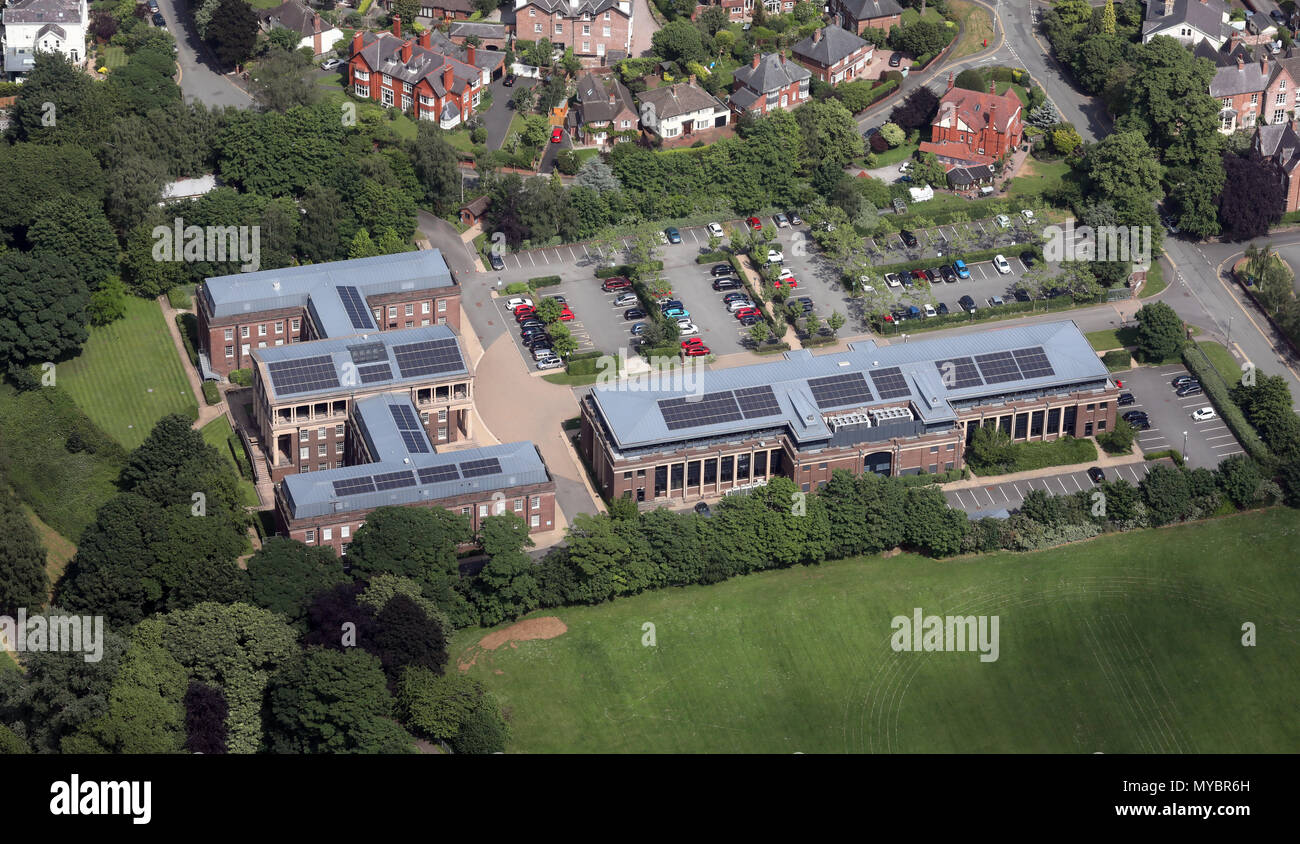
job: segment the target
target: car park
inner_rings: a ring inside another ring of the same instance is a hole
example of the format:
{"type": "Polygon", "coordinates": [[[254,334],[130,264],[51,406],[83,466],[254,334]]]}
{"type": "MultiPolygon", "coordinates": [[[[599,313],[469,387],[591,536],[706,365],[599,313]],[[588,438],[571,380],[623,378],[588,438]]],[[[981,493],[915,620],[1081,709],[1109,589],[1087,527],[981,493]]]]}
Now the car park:
{"type": "Polygon", "coordinates": [[[1032,251],[1026,250],[1019,254],[1020,260],[1026,269],[1033,267],[1037,262],[1036,256],[1032,251]]]}
{"type": "Polygon", "coordinates": [[[997,226],[1004,229],[1010,227],[1011,223],[1010,218],[1004,214],[999,214],[994,218],[997,226]]]}
{"type": "Polygon", "coordinates": [[[958,259],[954,261],[953,266],[959,279],[969,279],[971,275],[969,268],[963,260],[958,259]]]}
{"type": "Polygon", "coordinates": [[[793,271],[787,268],[783,267],[780,272],[778,278],[783,280],[786,279],[793,279],[793,271]]]}
{"type": "Polygon", "coordinates": [[[1175,394],[1180,398],[1201,395],[1203,391],[1199,383],[1195,381],[1182,386],[1177,389],[1175,394]]]}
{"type": "Polygon", "coordinates": [[[613,301],[614,306],[621,307],[631,306],[637,304],[639,300],[636,294],[630,293],[618,295],[613,301]]]}
{"type": "Polygon", "coordinates": [[[761,317],[761,313],[758,308],[752,306],[739,309],[734,312],[734,316],[738,319],[742,319],[750,316],[757,317],[761,317]]]}
{"type": "Polygon", "coordinates": [[[922,311],[917,305],[911,305],[906,308],[906,315],[908,319],[920,319],[922,316],[922,311]]]}
{"type": "Polygon", "coordinates": [[[684,349],[692,346],[703,345],[703,340],[697,337],[693,337],[686,340],[681,341],[681,347],[684,349]]]}
{"type": "Polygon", "coordinates": [[[802,306],[805,313],[811,312],[815,306],[811,297],[803,296],[792,301],[799,302],[802,306]]]}
{"type": "Polygon", "coordinates": [[[976,305],[972,298],[968,295],[964,295],[959,300],[959,304],[963,310],[969,313],[974,313],[976,310],[976,305]]]}
{"type": "Polygon", "coordinates": [[[514,309],[520,306],[525,306],[532,307],[534,303],[530,298],[524,297],[514,297],[507,300],[506,304],[507,308],[514,309]]]}
{"type": "Polygon", "coordinates": [[[1011,268],[1005,257],[999,253],[993,259],[993,264],[996,270],[1001,274],[1008,274],[1011,272],[1011,268]]]}
{"type": "Polygon", "coordinates": [[[802,218],[795,212],[792,211],[788,213],[788,219],[791,226],[798,226],[803,224],[802,218]]]}
{"type": "Polygon", "coordinates": [[[712,286],[715,291],[728,291],[743,289],[743,284],[739,279],[729,278],[722,278],[713,281],[712,286]]]}
{"type": "Polygon", "coordinates": [[[1207,421],[1217,418],[1217,413],[1213,408],[1208,406],[1198,409],[1191,413],[1191,418],[1196,421],[1207,421]]]}
{"type": "Polygon", "coordinates": [[[1144,411],[1134,409],[1121,414],[1121,418],[1130,423],[1137,419],[1144,419],[1148,418],[1148,414],[1144,411]]]}
{"type": "Polygon", "coordinates": [[[948,315],[950,311],[946,303],[941,302],[937,306],[936,310],[938,315],[948,315]]]}
{"type": "Polygon", "coordinates": [[[899,275],[896,273],[887,273],[884,277],[887,286],[891,288],[899,288],[902,284],[899,275]]]}
{"type": "Polygon", "coordinates": [[[1118,397],[1117,404],[1119,406],[1125,406],[1134,404],[1136,400],[1134,396],[1131,392],[1124,392],[1118,397]]]}
{"type": "Polygon", "coordinates": [[[535,363],[538,370],[545,370],[559,368],[563,366],[562,360],[556,356],[545,357],[535,363]]]}
{"type": "Polygon", "coordinates": [[[1099,467],[1094,467],[1087,469],[1087,474],[1090,480],[1095,484],[1100,484],[1106,479],[1103,470],[1099,467]]]}
{"type": "Polygon", "coordinates": [[[936,267],[926,270],[927,280],[932,283],[939,282],[943,277],[942,267],[936,267]]]}
{"type": "Polygon", "coordinates": [[[952,265],[943,265],[940,270],[941,275],[945,283],[951,283],[957,281],[957,275],[955,270],[952,265]]]}
{"type": "Polygon", "coordinates": [[[646,312],[641,308],[630,308],[624,311],[623,315],[624,321],[631,321],[643,319],[647,316],[646,312]]]}
{"type": "Polygon", "coordinates": [[[798,281],[793,278],[787,278],[783,279],[778,279],[773,282],[774,288],[794,289],[798,287],[798,281]]]}
{"type": "Polygon", "coordinates": [[[659,231],[655,233],[658,241],[661,245],[668,245],[669,241],[667,234],[663,231],[659,231]]]}
{"type": "Polygon", "coordinates": [[[785,228],[790,224],[785,214],[779,213],[773,216],[773,221],[778,228],[785,228]]]}
{"type": "Polygon", "coordinates": [[[924,317],[928,318],[937,316],[937,311],[930,303],[924,303],[922,307],[924,317]]]}
{"type": "Polygon", "coordinates": [[[679,329],[684,328],[693,324],[689,317],[681,317],[676,320],[679,329]]]}
{"type": "Polygon", "coordinates": [[[911,273],[913,280],[917,282],[931,282],[934,280],[930,271],[921,269],[916,270],[912,270],[911,273]]]}
{"type": "Polygon", "coordinates": [[[909,248],[916,248],[919,242],[914,233],[904,229],[899,233],[905,245],[909,248]]]}
{"type": "Polygon", "coordinates": [[[539,345],[532,349],[532,355],[535,361],[555,356],[553,350],[547,345],[539,345]]]}
{"type": "Polygon", "coordinates": [[[631,288],[632,285],[629,279],[623,277],[613,276],[605,280],[601,286],[603,291],[610,292],[617,290],[625,290],[631,288]]]}
{"type": "Polygon", "coordinates": [[[733,274],[734,270],[730,264],[724,263],[716,264],[711,268],[710,273],[713,277],[729,276],[733,274]]]}
{"type": "Polygon", "coordinates": [[[535,308],[527,306],[520,306],[512,310],[517,321],[521,322],[527,319],[538,317],[535,308]]]}
{"type": "Polygon", "coordinates": [[[718,237],[724,236],[724,231],[721,225],[716,222],[710,222],[707,227],[709,234],[718,237]]]}
{"type": "Polygon", "coordinates": [[[725,294],[722,299],[725,304],[733,301],[747,299],[749,298],[747,293],[737,291],[725,294]]]}
{"type": "Polygon", "coordinates": [[[1013,291],[1013,295],[1017,302],[1027,302],[1031,300],[1030,294],[1023,288],[1018,287],[1013,291]]]}
{"type": "Polygon", "coordinates": [[[750,216],[746,221],[752,231],[758,231],[762,229],[762,222],[756,217],[750,216]]]}
{"type": "Polygon", "coordinates": [[[662,312],[674,307],[682,307],[684,306],[682,302],[670,296],[659,299],[659,303],[662,312]]]}
{"type": "Polygon", "coordinates": [[[557,302],[563,305],[567,304],[567,300],[564,295],[555,294],[553,295],[549,295],[543,298],[545,299],[552,300],[557,302]]]}
{"type": "Polygon", "coordinates": [[[738,318],[740,325],[747,327],[754,325],[761,321],[761,316],[757,315],[746,315],[738,318]]]}
{"type": "Polygon", "coordinates": [[[679,244],[683,241],[681,235],[678,229],[674,227],[668,227],[664,232],[669,242],[673,244],[679,244]]]}
{"type": "Polygon", "coordinates": [[[904,288],[909,289],[914,288],[916,279],[913,271],[904,270],[899,273],[900,280],[904,288]]]}
{"type": "Polygon", "coordinates": [[[700,500],[694,507],[694,512],[702,516],[707,517],[711,515],[710,508],[706,502],[700,500]]]}
{"type": "Polygon", "coordinates": [[[505,269],[505,264],[503,259],[497,254],[494,252],[489,254],[488,258],[491,268],[496,271],[501,271],[505,269]]]}

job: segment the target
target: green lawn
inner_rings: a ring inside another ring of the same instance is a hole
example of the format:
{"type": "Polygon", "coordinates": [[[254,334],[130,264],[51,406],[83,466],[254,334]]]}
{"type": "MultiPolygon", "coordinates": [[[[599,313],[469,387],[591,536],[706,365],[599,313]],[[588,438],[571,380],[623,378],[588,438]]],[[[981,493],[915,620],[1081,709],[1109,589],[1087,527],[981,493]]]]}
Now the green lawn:
{"type": "Polygon", "coordinates": [[[80,357],[57,366],[57,381],[72,397],[91,420],[129,450],[139,445],[162,416],[173,413],[197,417],[197,404],[157,301],[128,297],[126,317],[106,327],[92,327],[80,357]]]}
{"type": "Polygon", "coordinates": [[[104,46],[101,51],[97,67],[105,67],[111,70],[124,66],[127,62],[128,57],[125,48],[118,46],[104,46]]]}
{"type": "Polygon", "coordinates": [[[1009,196],[1040,196],[1045,191],[1059,187],[1063,177],[1070,172],[1070,166],[1066,161],[1046,162],[1028,158],[1020,173],[1011,180],[1008,187],[1009,196]]]}
{"type": "Polygon", "coordinates": [[[927,8],[925,13],[922,17],[918,10],[911,8],[904,8],[901,17],[901,25],[905,27],[916,23],[918,19],[922,19],[942,24],[945,20],[942,15],[931,6],[927,8]]]}
{"type": "Polygon", "coordinates": [[[1028,106],[1029,100],[1028,90],[1022,85],[1010,82],[996,82],[998,94],[1005,94],[1008,88],[1012,89],[1020,100],[1023,106],[1028,106]]]}
{"type": "Polygon", "coordinates": [[[891,165],[900,163],[913,157],[918,148],[918,144],[910,144],[904,143],[899,146],[894,148],[888,149],[880,153],[876,153],[876,167],[891,165]]]}
{"type": "Polygon", "coordinates": [[[1241,366],[1232,355],[1229,350],[1219,343],[1214,341],[1198,341],[1197,344],[1221,375],[1226,383],[1230,385],[1236,384],[1242,377],[1241,366]]]}
{"type": "Polygon", "coordinates": [[[1151,265],[1147,273],[1147,277],[1140,292],[1140,298],[1148,298],[1156,296],[1166,288],[1167,282],[1164,276],[1163,269],[1158,256],[1154,256],[1151,265]]]}
{"type": "MultiPolygon", "coordinates": [[[[1295,718],[1300,637],[1294,626],[1300,571],[1292,562],[1300,512],[1276,509],[1188,526],[1118,535],[1034,554],[1000,554],[939,562],[907,554],[888,559],[874,557],[751,575],[716,585],[666,589],[591,607],[566,608],[533,614],[559,617],[568,628],[562,636],[477,652],[470,674],[488,686],[507,709],[514,733],[508,751],[540,753],[792,753],[897,752],[990,753],[1294,753],[1300,750],[1300,719],[1295,718]],[[998,615],[999,659],[985,664],[974,653],[897,653],[890,648],[891,618],[911,615],[916,606],[927,614],[998,615]],[[1247,619],[1259,629],[1259,647],[1242,647],[1241,626],[1247,619]],[[655,624],[656,646],[642,645],[645,623],[655,624]]],[[[453,653],[461,659],[485,632],[470,630],[455,636],[453,653]]]]}
{"type": "Polygon", "coordinates": [[[452,146],[463,153],[472,154],[473,149],[473,145],[468,128],[442,132],[444,139],[452,146]]]}
{"type": "Polygon", "coordinates": [[[238,440],[226,416],[222,414],[199,430],[206,442],[214,447],[229,462],[231,467],[239,478],[239,486],[243,496],[243,504],[254,507],[260,504],[254,484],[243,477],[232,448],[231,439],[240,449],[241,455],[245,461],[244,470],[248,469],[247,458],[242,453],[242,442],[238,440]]]}
{"type": "Polygon", "coordinates": [[[1012,456],[1011,465],[1001,472],[993,470],[978,471],[972,466],[970,470],[981,477],[986,477],[1034,470],[1056,466],[1070,466],[1097,460],[1098,454],[1094,442],[1090,439],[1064,437],[1053,441],[1018,442],[1011,446],[1012,456]]]}
{"type": "Polygon", "coordinates": [[[1114,330],[1099,330],[1084,334],[1095,351],[1101,352],[1135,345],[1137,341],[1137,328],[1126,328],[1114,330]]]}
{"type": "Polygon", "coordinates": [[[986,38],[991,42],[995,41],[994,33],[990,13],[984,8],[966,0],[950,0],[949,4],[962,26],[962,31],[957,44],[950,55],[954,61],[984,50],[984,42],[986,38]]]}

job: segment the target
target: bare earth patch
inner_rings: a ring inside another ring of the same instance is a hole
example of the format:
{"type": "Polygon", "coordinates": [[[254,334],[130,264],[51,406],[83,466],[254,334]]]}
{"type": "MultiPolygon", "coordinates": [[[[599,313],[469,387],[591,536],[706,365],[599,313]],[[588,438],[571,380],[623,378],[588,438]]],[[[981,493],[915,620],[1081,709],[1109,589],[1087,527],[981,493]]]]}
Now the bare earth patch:
{"type": "Polygon", "coordinates": [[[506,644],[517,648],[517,642],[555,638],[567,632],[567,626],[557,617],[543,617],[523,620],[503,629],[484,636],[478,644],[468,649],[458,662],[458,666],[461,671],[466,671],[477,662],[478,656],[484,651],[494,651],[506,644]]]}

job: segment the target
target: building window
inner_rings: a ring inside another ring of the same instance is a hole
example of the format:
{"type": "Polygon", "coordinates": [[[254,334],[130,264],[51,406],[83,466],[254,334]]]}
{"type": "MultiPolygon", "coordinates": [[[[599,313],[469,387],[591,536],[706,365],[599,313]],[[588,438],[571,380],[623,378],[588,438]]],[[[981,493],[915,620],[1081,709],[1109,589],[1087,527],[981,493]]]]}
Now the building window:
{"type": "MultiPolygon", "coordinates": [[[[437,418],[440,423],[445,423],[447,419],[447,408],[442,408],[437,411],[437,418]]],[[[427,413],[425,422],[427,423],[427,413]]]]}
{"type": "Polygon", "coordinates": [[[304,461],[309,459],[310,455],[309,447],[300,447],[300,460],[304,461]]]}
{"type": "Polygon", "coordinates": [[[335,426],[335,436],[341,438],[344,436],[344,424],[339,424],[335,426]]]}
{"type": "Polygon", "coordinates": [[[611,37],[611,26],[603,26],[603,37],[611,37]]]}
{"type": "Polygon", "coordinates": [[[298,332],[300,329],[300,320],[296,318],[291,320],[291,330],[294,332],[298,332]]]}
{"type": "Polygon", "coordinates": [[[340,529],[340,538],[349,538],[350,534],[350,525],[343,525],[340,529]]]}
{"type": "Polygon", "coordinates": [[[466,516],[470,515],[471,508],[467,506],[461,506],[461,514],[466,516]]]}
{"type": "Polygon", "coordinates": [[[233,341],[233,328],[226,328],[224,331],[224,339],[227,341],[233,341]]]}
{"type": "Polygon", "coordinates": [[[247,339],[250,335],[250,331],[249,326],[241,326],[241,337],[247,339]]]}
{"type": "Polygon", "coordinates": [[[407,303],[405,306],[405,316],[412,316],[414,313],[414,303],[407,303]]]}
{"type": "Polygon", "coordinates": [[[438,305],[437,309],[440,314],[446,312],[447,308],[447,300],[438,300],[438,305]]]}
{"type": "Polygon", "coordinates": [[[283,321],[277,321],[275,324],[275,334],[283,334],[283,321]]]}
{"type": "Polygon", "coordinates": [[[322,440],[326,438],[327,428],[322,427],[317,430],[317,438],[322,440]]]}
{"type": "Polygon", "coordinates": [[[1227,108],[1231,106],[1231,98],[1226,97],[1221,100],[1222,107],[1227,108]]]}
{"type": "Polygon", "coordinates": [[[388,315],[390,319],[396,319],[397,315],[397,310],[396,306],[390,306],[388,309],[388,315]]]}
{"type": "Polygon", "coordinates": [[[591,32],[591,28],[589,24],[584,24],[582,28],[582,34],[585,36],[590,36],[591,32]]]}
{"type": "Polygon", "coordinates": [[[540,508],[540,496],[532,496],[530,500],[530,509],[536,510],[540,508]]]}
{"type": "Polygon", "coordinates": [[[414,324],[413,320],[406,320],[405,323],[404,327],[409,329],[409,328],[413,328],[414,324]]]}
{"type": "Polygon", "coordinates": [[[563,27],[562,23],[556,23],[554,26],[554,31],[557,36],[563,34],[563,27]]]}
{"type": "Polygon", "coordinates": [[[265,324],[259,324],[258,327],[258,337],[265,337],[267,333],[265,324]]]}
{"type": "Polygon", "coordinates": [[[234,345],[227,345],[225,348],[225,358],[234,358],[234,345]]]}
{"type": "Polygon", "coordinates": [[[489,505],[485,504],[480,504],[478,508],[480,518],[486,518],[489,514],[489,505]]]}
{"type": "Polygon", "coordinates": [[[338,455],[342,455],[344,452],[344,444],[341,440],[335,443],[335,453],[338,455]]]}
{"type": "Polygon", "coordinates": [[[445,427],[439,427],[437,432],[439,440],[446,440],[448,435],[448,429],[445,427]]]}
{"type": "Polygon", "coordinates": [[[308,529],[305,533],[305,543],[314,543],[316,538],[316,529],[308,529]]]}
{"type": "Polygon", "coordinates": [[[539,22],[534,25],[534,33],[542,33],[542,26],[539,22]]]}
{"type": "Polygon", "coordinates": [[[540,515],[534,514],[530,516],[530,528],[536,528],[540,526],[540,515]]]}
{"type": "Polygon", "coordinates": [[[513,508],[514,512],[523,512],[523,498],[516,498],[513,503],[513,508]]]}
{"type": "Polygon", "coordinates": [[[321,529],[321,540],[327,542],[332,540],[332,528],[325,527],[321,529]]]}
{"type": "Polygon", "coordinates": [[[310,439],[310,431],[306,429],[302,429],[300,432],[300,442],[308,442],[310,439]]]}
{"type": "Polygon", "coordinates": [[[1259,96],[1258,93],[1252,93],[1251,96],[1251,101],[1250,99],[1251,104],[1257,104],[1259,96]]]}
{"type": "Polygon", "coordinates": [[[427,300],[421,303],[421,314],[430,314],[430,304],[427,300]]]}
{"type": "Polygon", "coordinates": [[[1280,105],[1284,105],[1286,101],[1286,95],[1283,91],[1276,94],[1275,100],[1275,104],[1280,105]]]}
{"type": "Polygon", "coordinates": [[[327,456],[327,444],[321,442],[318,446],[318,451],[317,453],[318,457],[323,457],[327,456]]]}

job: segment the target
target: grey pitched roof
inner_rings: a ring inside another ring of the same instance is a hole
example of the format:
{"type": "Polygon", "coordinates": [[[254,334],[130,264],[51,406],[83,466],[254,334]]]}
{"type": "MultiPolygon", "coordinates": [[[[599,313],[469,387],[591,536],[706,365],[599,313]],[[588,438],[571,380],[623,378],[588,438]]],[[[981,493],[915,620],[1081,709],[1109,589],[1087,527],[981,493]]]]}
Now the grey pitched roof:
{"type": "Polygon", "coordinates": [[[991,180],[994,175],[993,168],[987,164],[965,167],[955,167],[947,173],[948,182],[954,186],[961,186],[975,184],[979,182],[991,180]]]}
{"type": "Polygon", "coordinates": [[[449,35],[460,37],[476,35],[482,38],[505,38],[509,34],[505,24],[488,22],[453,21],[449,28],[449,35]]]}
{"type": "Polygon", "coordinates": [[[1300,164],[1300,135],[1296,132],[1293,122],[1274,124],[1258,124],[1256,129],[1255,146],[1261,156],[1274,159],[1288,174],[1300,164]]]}
{"type": "Polygon", "coordinates": [[[366,33],[360,54],[372,71],[385,74],[414,86],[422,80],[426,80],[436,95],[442,97],[448,92],[443,83],[443,69],[448,66],[452,67],[453,77],[452,92],[460,92],[481,80],[481,72],[478,67],[469,65],[450,50],[442,51],[420,47],[413,39],[401,39],[388,32],[376,34],[366,33]],[[400,55],[402,46],[408,42],[412,47],[410,62],[402,63],[400,55]]]}
{"type": "Polygon", "coordinates": [[[1252,61],[1252,52],[1249,46],[1240,41],[1234,44],[1230,41],[1220,49],[1216,49],[1209,41],[1203,39],[1197,41],[1191,49],[1195,57],[1208,59],[1218,67],[1235,66],[1238,56],[1245,62],[1252,61]]]}
{"type": "Polygon", "coordinates": [[[528,440],[504,444],[442,453],[411,454],[408,463],[402,459],[286,476],[280,485],[290,519],[317,517],[384,506],[398,506],[439,501],[467,494],[481,495],[496,490],[549,482],[551,477],[534,444],[528,440]],[[417,481],[414,485],[389,490],[340,496],[335,491],[333,482],[401,471],[412,472],[417,481]],[[495,459],[501,468],[501,472],[437,482],[420,483],[418,470],[436,467],[459,466],[468,462],[495,459]]]}
{"type": "Polygon", "coordinates": [[[1147,0],[1144,23],[1141,30],[1145,34],[1184,23],[1197,29],[1206,34],[1222,38],[1227,37],[1230,27],[1222,21],[1227,8],[1218,0],[1173,0],[1171,12],[1167,16],[1164,12],[1165,0],[1147,0]]]}
{"type": "Polygon", "coordinates": [[[50,23],[40,27],[36,34],[36,41],[40,39],[47,33],[52,32],[62,39],[67,39],[67,32],[63,27],[57,24],[50,23]]]}
{"type": "Polygon", "coordinates": [[[627,87],[613,74],[602,76],[588,72],[577,80],[577,97],[581,106],[583,122],[606,122],[612,120],[619,114],[625,110],[636,112],[631,93],[627,87]],[[614,97],[614,105],[609,104],[611,93],[614,97]]]}
{"type": "Polygon", "coordinates": [[[755,103],[761,95],[745,87],[741,87],[729,95],[729,102],[743,109],[747,109],[755,103]]]}
{"type": "Polygon", "coordinates": [[[11,0],[3,10],[2,19],[4,24],[37,23],[47,22],[54,23],[70,23],[80,21],[80,3],[76,0],[11,0]]]}
{"type": "Polygon", "coordinates": [[[774,53],[762,54],[757,68],[747,65],[736,70],[733,75],[734,79],[756,92],[762,93],[775,91],[794,83],[810,79],[811,75],[810,71],[793,61],[782,61],[782,54],[774,53]]]}
{"type": "MultiPolygon", "coordinates": [[[[452,56],[468,65],[468,45],[458,45],[440,30],[433,30],[430,34],[430,41],[432,49],[445,55],[452,56]]],[[[475,47],[475,54],[474,67],[494,70],[499,66],[504,64],[505,52],[497,50],[490,50],[480,47],[475,47]]]]}
{"type": "MultiPolygon", "coordinates": [[[[297,33],[304,37],[313,35],[315,30],[315,12],[296,0],[287,0],[279,6],[259,13],[259,19],[269,27],[280,27],[297,33]]],[[[334,27],[322,20],[322,32],[334,27]]]]}
{"type": "Polygon", "coordinates": [[[222,317],[286,308],[311,306],[318,312],[328,316],[327,324],[316,326],[323,336],[356,333],[342,309],[335,286],[355,286],[363,298],[378,294],[452,287],[456,284],[440,251],[435,249],[358,259],[207,278],[202,286],[202,294],[213,317],[222,317]]]}
{"type": "MultiPolygon", "coordinates": [[[[310,390],[293,391],[290,395],[294,401],[320,395],[347,393],[350,384],[356,389],[429,382],[468,375],[469,371],[455,332],[445,324],[420,327],[373,332],[368,334],[312,341],[252,350],[256,360],[269,364],[303,360],[316,357],[328,358],[328,365],[333,367],[339,385],[310,390]],[[434,376],[427,374],[404,376],[395,364],[394,347],[442,340],[455,340],[459,366],[440,371],[434,376]],[[361,345],[370,346],[381,343],[386,350],[392,378],[357,383],[357,365],[351,348],[361,345]]],[[[272,401],[280,397],[273,378],[263,378],[263,384],[272,401]]]]}
{"type": "Polygon", "coordinates": [[[894,0],[842,0],[842,7],[856,19],[860,21],[902,14],[902,7],[894,0]]]}
{"type": "Polygon", "coordinates": [[[1256,92],[1263,92],[1274,78],[1283,71],[1279,63],[1267,60],[1267,67],[1261,62],[1243,62],[1240,67],[1235,62],[1230,66],[1218,68],[1210,84],[1209,91],[1212,97],[1225,97],[1256,92]]]}
{"type": "Polygon", "coordinates": [[[686,83],[678,83],[643,92],[639,97],[642,104],[649,103],[653,105],[655,114],[661,119],[669,119],[682,115],[710,109],[725,109],[725,105],[717,98],[702,89],[686,83]]]}
{"type": "Polygon", "coordinates": [[[589,14],[593,15],[609,10],[622,14],[619,4],[620,0],[577,0],[573,2],[569,0],[531,0],[530,5],[534,5],[550,14],[559,14],[565,17],[579,17],[583,14],[589,14]]]}
{"type": "Polygon", "coordinates": [[[670,429],[657,402],[662,399],[691,398],[686,389],[594,390],[588,394],[616,446],[622,450],[677,443],[685,439],[743,435],[748,432],[782,429],[802,446],[831,440],[833,433],[823,414],[909,402],[919,424],[947,427],[955,420],[958,407],[984,403],[1018,392],[1103,388],[1110,381],[1107,370],[1073,321],[992,329],[976,334],[921,340],[881,347],[870,341],[850,344],[848,351],[815,356],[805,349],[787,353],[782,361],[708,371],[707,392],[771,386],[779,409],[770,415],[670,429]],[[993,384],[951,388],[945,386],[937,363],[967,356],[1022,349],[1041,346],[1054,373],[993,384]],[[819,407],[807,379],[858,373],[868,374],[886,367],[899,367],[906,385],[907,395],[884,400],[874,389],[869,401],[819,407]]]}
{"type": "Polygon", "coordinates": [[[820,31],[820,38],[809,36],[792,47],[794,55],[827,67],[833,65],[869,44],[855,34],[838,26],[828,26],[820,31]]]}

